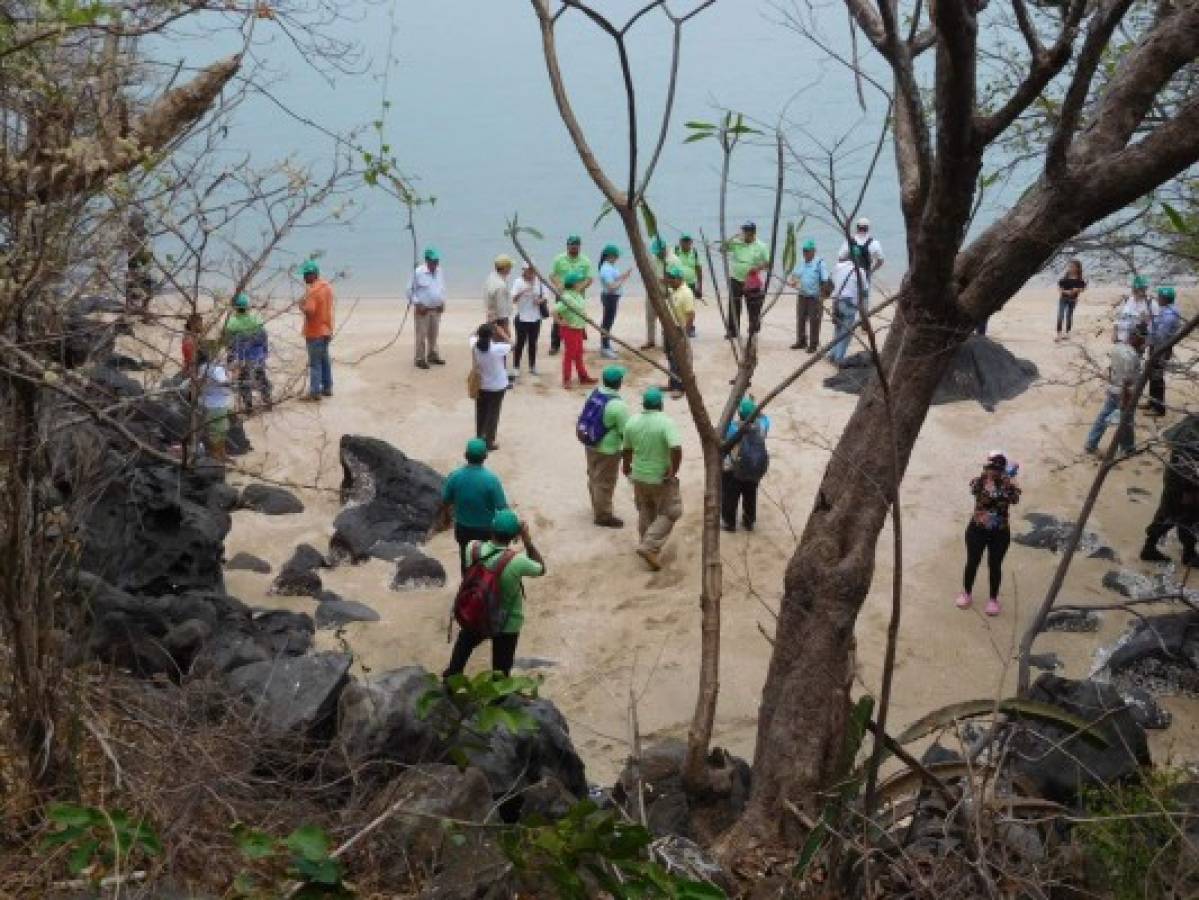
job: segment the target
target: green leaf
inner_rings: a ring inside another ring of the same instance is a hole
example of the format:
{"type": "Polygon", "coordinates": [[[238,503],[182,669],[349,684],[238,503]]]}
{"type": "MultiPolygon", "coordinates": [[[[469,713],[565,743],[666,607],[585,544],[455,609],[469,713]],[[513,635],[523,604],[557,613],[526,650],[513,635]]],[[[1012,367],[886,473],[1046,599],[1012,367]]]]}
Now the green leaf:
{"type": "Polygon", "coordinates": [[[296,860],[295,869],[305,880],[317,884],[331,886],[336,886],[340,884],[342,877],[342,869],[339,861],[326,856],[320,859],[308,859],[304,858],[296,860]]]}
{"type": "Polygon", "coordinates": [[[714,133],[695,133],[684,139],[683,143],[685,144],[699,141],[714,137],[714,133]]]}
{"type": "Polygon", "coordinates": [[[615,210],[610,202],[606,201],[602,205],[600,212],[594,221],[592,227],[593,230],[598,227],[603,220],[611,213],[615,210]]]}
{"type": "Polygon", "coordinates": [[[797,859],[793,872],[795,877],[800,878],[805,875],[809,866],[825,842],[826,828],[823,815],[821,819],[809,833],[797,859]]]}
{"type": "Polygon", "coordinates": [[[57,803],[49,805],[47,817],[53,822],[59,825],[68,826],[85,827],[106,822],[103,816],[98,810],[88,807],[84,807],[73,804],[57,803]]]}
{"type": "Polygon", "coordinates": [[[313,825],[305,825],[296,829],[287,837],[285,844],[290,851],[307,861],[318,861],[328,857],[329,849],[329,842],[328,837],[322,829],[313,825]]]}
{"type": "Polygon", "coordinates": [[[68,871],[73,875],[78,875],[91,865],[101,842],[95,839],[90,839],[81,843],[72,851],[67,860],[68,871]]]}
{"type": "Polygon", "coordinates": [[[955,720],[989,715],[997,711],[1012,715],[1044,720],[1071,728],[1083,736],[1105,746],[1109,744],[1108,740],[1084,720],[1050,704],[1017,698],[1010,698],[998,701],[983,699],[952,704],[930,712],[904,730],[896,739],[901,744],[906,744],[950,726],[955,720]]]}
{"type": "Polygon", "coordinates": [[[443,700],[445,695],[440,686],[429,688],[417,701],[416,713],[419,719],[423,720],[427,719],[437,705],[443,700]]]}
{"type": "Polygon", "coordinates": [[[656,217],[651,208],[647,200],[643,199],[640,204],[640,210],[648,235],[653,238],[659,235],[656,217]]]}
{"type": "Polygon", "coordinates": [[[1161,201],[1161,206],[1174,231],[1180,234],[1188,234],[1192,231],[1188,227],[1183,217],[1175,208],[1165,201],[1161,201]]]}
{"type": "Polygon", "coordinates": [[[251,860],[259,860],[271,856],[276,852],[277,844],[272,836],[256,829],[250,828],[238,822],[232,827],[233,837],[235,844],[242,855],[251,860]]]}
{"type": "Polygon", "coordinates": [[[716,124],[702,121],[692,120],[684,123],[684,126],[689,129],[702,130],[714,130],[718,127],[716,124]]]}
{"type": "Polygon", "coordinates": [[[49,848],[70,844],[83,835],[87,833],[87,829],[79,826],[70,826],[60,831],[54,832],[44,837],[41,842],[42,847],[49,848]]]}

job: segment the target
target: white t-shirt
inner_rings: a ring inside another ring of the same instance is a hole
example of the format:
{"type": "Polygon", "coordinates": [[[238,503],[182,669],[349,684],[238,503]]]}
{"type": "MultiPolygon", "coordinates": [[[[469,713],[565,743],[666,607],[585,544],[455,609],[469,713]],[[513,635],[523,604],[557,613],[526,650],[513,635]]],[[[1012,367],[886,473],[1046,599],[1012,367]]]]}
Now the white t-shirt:
{"type": "Polygon", "coordinates": [[[865,270],[856,268],[852,261],[845,260],[837,263],[833,275],[833,297],[857,303],[859,299],[859,270],[862,280],[863,286],[868,287],[865,270]]]}
{"type": "Polygon", "coordinates": [[[1118,342],[1126,342],[1135,327],[1139,324],[1149,325],[1151,316],[1155,319],[1159,312],[1159,308],[1155,300],[1141,299],[1134,296],[1128,296],[1117,310],[1115,321],[1116,334],[1118,342]]]}
{"type": "MultiPolygon", "coordinates": [[[[853,243],[864,248],[870,253],[872,267],[876,268],[881,263],[886,260],[881,245],[877,239],[869,235],[863,240],[856,235],[852,239],[853,243]]],[[[850,241],[842,244],[838,256],[847,256],[850,251],[850,241]]],[[[873,271],[862,270],[865,277],[865,286],[868,292],[870,285],[870,281],[873,271]]]]}
{"type": "Polygon", "coordinates": [[[226,369],[218,364],[208,364],[200,368],[198,376],[201,381],[201,405],[208,410],[227,410],[233,407],[233,392],[229,385],[230,380],[226,369]]]}
{"type": "Polygon", "coordinates": [[[487,352],[476,350],[477,336],[471,336],[470,343],[475,363],[481,373],[481,389],[487,391],[500,391],[507,390],[509,382],[505,359],[511,351],[511,345],[505,342],[492,340],[487,352]]]}
{"type": "Polygon", "coordinates": [[[539,279],[535,277],[530,281],[521,276],[517,276],[512,283],[511,290],[511,295],[516,307],[518,320],[525,322],[536,322],[541,320],[540,304],[546,295],[545,285],[539,279]]]}

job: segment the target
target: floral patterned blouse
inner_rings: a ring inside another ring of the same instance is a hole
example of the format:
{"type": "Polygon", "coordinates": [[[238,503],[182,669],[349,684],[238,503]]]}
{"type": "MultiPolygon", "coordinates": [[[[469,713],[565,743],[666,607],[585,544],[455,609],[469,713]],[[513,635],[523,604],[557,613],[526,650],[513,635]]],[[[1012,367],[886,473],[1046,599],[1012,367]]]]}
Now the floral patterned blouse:
{"type": "Polygon", "coordinates": [[[970,489],[975,498],[975,507],[971,522],[992,530],[1007,528],[1009,523],[1009,507],[1019,502],[1021,490],[1005,473],[990,477],[984,475],[971,479],[970,489]]]}

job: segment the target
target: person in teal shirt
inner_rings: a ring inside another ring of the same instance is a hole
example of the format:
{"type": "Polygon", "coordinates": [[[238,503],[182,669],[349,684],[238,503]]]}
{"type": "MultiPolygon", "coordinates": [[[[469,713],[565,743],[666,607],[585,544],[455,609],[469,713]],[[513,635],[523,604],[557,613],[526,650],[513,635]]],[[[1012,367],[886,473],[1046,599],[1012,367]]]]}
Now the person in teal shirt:
{"type": "Polygon", "coordinates": [[[595,525],[610,528],[623,528],[623,520],[615,516],[613,510],[613,495],[619,478],[625,426],[631,415],[628,406],[619,393],[627,370],[618,366],[609,366],[602,372],[602,383],[595,393],[608,398],[603,413],[604,434],[598,444],[585,447],[586,455],[588,484],[595,525]]]}
{"type": "MultiPolygon", "coordinates": [[[[593,280],[595,273],[591,260],[581,252],[581,237],[575,233],[567,237],[566,251],[555,257],[551,266],[550,279],[555,289],[560,292],[566,287],[566,277],[572,274],[578,276],[576,286],[580,295],[585,295],[586,290],[593,280]]],[[[561,350],[561,336],[559,323],[555,322],[551,328],[550,355],[555,355],[561,350]]]]}
{"type": "Polygon", "coordinates": [[[760,329],[760,314],[765,292],[765,277],[769,262],[769,251],[765,244],[757,239],[756,224],[752,221],[746,221],[743,225],[739,236],[728,241],[727,249],[731,257],[729,310],[728,315],[728,337],[734,338],[739,335],[743,299],[749,318],[749,327],[752,334],[760,329]]]}
{"type": "MultiPolygon", "coordinates": [[[[461,560],[468,542],[476,540],[486,540],[491,537],[491,528],[495,513],[509,507],[500,479],[497,475],[483,465],[488,453],[486,440],[473,438],[466,443],[465,454],[466,465],[455,470],[444,480],[442,494],[442,507],[438,517],[439,530],[443,530],[452,521],[461,560]]],[[[464,561],[461,567],[464,573],[466,566],[464,561]]]]}
{"type": "MultiPolygon", "coordinates": [[[[509,677],[513,665],[520,631],[524,623],[524,594],[523,579],[541,577],[547,572],[544,558],[532,541],[527,525],[521,523],[513,511],[505,509],[496,513],[492,521],[489,539],[472,541],[463,550],[463,571],[477,561],[492,571],[500,570],[499,587],[504,613],[504,621],[499,634],[492,635],[492,670],[509,677]],[[514,549],[512,544],[519,538],[524,546],[524,553],[514,549]]],[[[464,629],[460,631],[443,678],[462,673],[473,651],[486,637],[464,629]]]]}

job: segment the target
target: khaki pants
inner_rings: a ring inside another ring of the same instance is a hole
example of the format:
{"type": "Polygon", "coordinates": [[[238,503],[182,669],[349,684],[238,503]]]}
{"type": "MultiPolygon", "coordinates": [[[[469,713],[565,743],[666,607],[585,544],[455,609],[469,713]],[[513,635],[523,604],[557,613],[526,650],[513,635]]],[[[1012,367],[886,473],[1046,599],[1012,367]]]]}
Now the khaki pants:
{"type": "Polygon", "coordinates": [[[641,541],[638,549],[656,553],[660,552],[671,532],[676,521],[681,517],[683,510],[678,479],[674,478],[659,484],[651,484],[634,481],[634,498],[639,517],[638,528],[641,541]]]}
{"type": "Polygon", "coordinates": [[[797,298],[797,311],[796,344],[814,350],[818,349],[822,314],[822,304],[819,296],[807,296],[800,294],[797,298]]]}
{"type": "Polygon", "coordinates": [[[602,453],[591,447],[585,447],[586,455],[588,482],[594,518],[597,522],[613,517],[613,495],[620,474],[621,455],[617,453],[602,453]]]}
{"type": "Polygon", "coordinates": [[[437,345],[440,319],[443,311],[441,308],[429,309],[417,306],[414,310],[413,320],[414,324],[415,344],[414,362],[428,361],[439,356],[437,345]]]}

